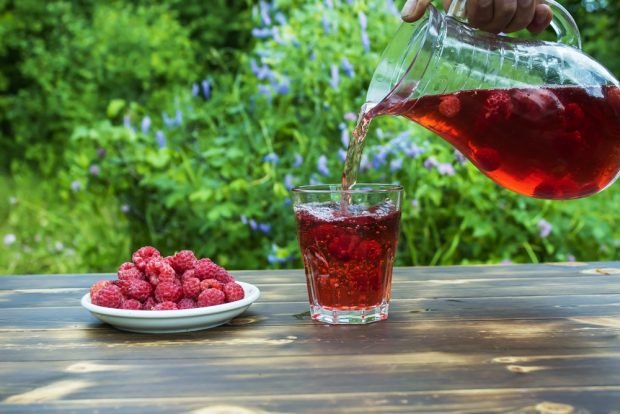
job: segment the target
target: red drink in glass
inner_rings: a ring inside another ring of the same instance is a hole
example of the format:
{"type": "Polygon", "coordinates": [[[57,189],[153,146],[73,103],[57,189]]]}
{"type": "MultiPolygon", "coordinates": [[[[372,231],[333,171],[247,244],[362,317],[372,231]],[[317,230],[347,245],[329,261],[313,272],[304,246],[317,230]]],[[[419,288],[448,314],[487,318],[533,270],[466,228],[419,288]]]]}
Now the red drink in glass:
{"type": "MultiPolygon", "coordinates": [[[[306,272],[309,300],[313,318],[330,323],[365,323],[386,318],[390,296],[392,271],[399,233],[400,213],[400,189],[396,195],[389,192],[375,194],[377,203],[360,202],[359,196],[337,200],[324,201],[314,198],[303,201],[296,192],[295,212],[298,226],[298,237],[306,272]]],[[[338,196],[343,193],[339,188],[331,194],[338,196]]],[[[359,190],[347,190],[345,194],[359,190]]]]}

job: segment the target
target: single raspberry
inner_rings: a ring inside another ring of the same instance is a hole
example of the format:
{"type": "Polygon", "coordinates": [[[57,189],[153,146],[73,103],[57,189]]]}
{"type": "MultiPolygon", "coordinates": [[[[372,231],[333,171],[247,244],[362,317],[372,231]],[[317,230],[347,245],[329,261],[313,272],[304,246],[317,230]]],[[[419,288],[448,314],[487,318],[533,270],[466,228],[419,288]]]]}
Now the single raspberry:
{"type": "Polygon", "coordinates": [[[129,280],[117,280],[119,279],[112,281],[112,284],[120,288],[121,290],[122,295],[126,297],[128,294],[129,280]]]}
{"type": "Polygon", "coordinates": [[[234,281],[234,277],[227,272],[224,268],[216,264],[208,258],[204,258],[197,261],[197,262],[194,268],[195,274],[200,280],[209,279],[215,279],[225,284],[234,281]]]}
{"type": "Polygon", "coordinates": [[[242,286],[237,283],[233,282],[224,285],[225,302],[232,302],[240,300],[244,298],[244,291],[242,286]]]}
{"type": "Polygon", "coordinates": [[[184,296],[188,298],[196,298],[200,294],[203,289],[201,287],[201,282],[198,278],[190,277],[185,279],[182,283],[184,296]]]}
{"type": "Polygon", "coordinates": [[[585,114],[582,108],[578,104],[574,103],[568,103],[565,108],[564,125],[566,129],[570,130],[574,130],[583,128],[583,123],[585,119],[585,114]]]}
{"type": "Polygon", "coordinates": [[[188,278],[192,278],[196,277],[195,274],[195,270],[193,269],[189,269],[182,274],[181,279],[183,281],[187,279],[188,278]]]}
{"type": "Polygon", "coordinates": [[[189,269],[193,269],[197,261],[197,260],[194,254],[191,250],[183,250],[178,252],[170,259],[170,263],[177,273],[182,274],[189,269]]]}
{"type": "Polygon", "coordinates": [[[618,116],[620,116],[620,88],[618,87],[611,86],[607,91],[607,100],[608,102],[611,106],[618,116]]]}
{"type": "Polygon", "coordinates": [[[160,282],[155,289],[154,295],[156,300],[161,303],[167,301],[176,302],[183,297],[183,288],[179,282],[160,282]]]}
{"type": "Polygon", "coordinates": [[[177,302],[177,305],[178,309],[191,309],[196,308],[196,303],[194,299],[188,298],[184,298],[177,302]]]}
{"type": "Polygon", "coordinates": [[[377,242],[373,240],[363,240],[358,244],[354,254],[354,258],[358,260],[376,261],[381,258],[382,253],[382,249],[381,245],[377,242]]]}
{"type": "Polygon", "coordinates": [[[132,258],[133,262],[139,270],[144,271],[147,265],[150,260],[156,257],[162,257],[159,251],[153,247],[149,246],[145,246],[133,253],[132,258]]]}
{"type": "Polygon", "coordinates": [[[124,269],[119,269],[117,273],[118,279],[121,280],[137,279],[138,280],[145,280],[145,275],[136,267],[132,264],[130,264],[134,267],[128,267],[124,269]]]}
{"type": "Polygon", "coordinates": [[[172,267],[163,259],[152,259],[147,265],[145,270],[147,278],[148,278],[151,284],[156,285],[163,282],[173,282],[177,280],[176,273],[172,267]]]}
{"type": "Polygon", "coordinates": [[[136,279],[127,281],[126,295],[130,298],[136,299],[142,301],[146,300],[152,293],[153,289],[152,285],[148,282],[144,280],[137,280],[136,279]]]}
{"type": "Polygon", "coordinates": [[[156,311],[167,310],[178,310],[177,304],[171,301],[164,301],[154,306],[152,310],[156,311]]]}
{"type": "Polygon", "coordinates": [[[460,100],[457,96],[452,95],[448,95],[440,98],[440,102],[438,106],[438,110],[444,117],[451,118],[455,117],[459,113],[461,109],[461,105],[460,100]]]}
{"type": "Polygon", "coordinates": [[[92,285],[90,289],[90,294],[91,300],[93,300],[96,294],[103,288],[107,286],[112,284],[112,280],[99,280],[92,285]]]}
{"type": "Polygon", "coordinates": [[[131,262],[124,262],[124,263],[120,265],[118,271],[132,269],[132,268],[136,268],[135,264],[131,262]]]}
{"type": "Polygon", "coordinates": [[[344,233],[336,236],[330,241],[328,245],[328,249],[333,256],[340,260],[346,261],[352,258],[356,250],[358,244],[360,240],[357,236],[349,234],[344,233]]]}
{"type": "Polygon", "coordinates": [[[142,308],[144,310],[152,310],[152,309],[157,303],[157,302],[153,296],[149,296],[144,302],[142,308]]]}
{"type": "Polygon", "coordinates": [[[133,299],[127,299],[122,302],[121,309],[134,310],[140,310],[142,309],[142,305],[139,300],[133,299]]]}
{"type": "Polygon", "coordinates": [[[514,105],[514,113],[526,121],[535,122],[539,121],[544,118],[553,117],[557,117],[562,114],[565,108],[554,92],[548,89],[536,88],[518,90],[513,93],[514,105]]]}
{"type": "Polygon", "coordinates": [[[557,198],[560,193],[560,190],[557,185],[554,181],[543,181],[535,187],[533,194],[534,197],[539,198],[549,199],[553,199],[557,198]]]}
{"type": "Polygon", "coordinates": [[[491,94],[486,100],[483,109],[483,118],[489,120],[498,119],[507,120],[511,118],[514,107],[512,100],[509,94],[501,91],[498,91],[491,94]]]}
{"type": "Polygon", "coordinates": [[[496,170],[500,167],[501,163],[501,158],[497,150],[490,148],[484,147],[476,150],[473,155],[474,160],[477,166],[481,168],[484,171],[491,172],[496,170]]]}
{"type": "Polygon", "coordinates": [[[225,303],[225,295],[223,291],[216,289],[205,289],[199,296],[197,300],[197,307],[205,307],[217,305],[225,303]]]}
{"type": "Polygon", "coordinates": [[[215,279],[206,279],[202,281],[201,280],[200,285],[201,291],[212,288],[215,289],[223,290],[224,284],[219,281],[215,279]]]}
{"type": "Polygon", "coordinates": [[[100,289],[95,295],[93,299],[93,304],[100,306],[112,308],[120,308],[124,299],[120,288],[114,284],[110,284],[100,289]]]}

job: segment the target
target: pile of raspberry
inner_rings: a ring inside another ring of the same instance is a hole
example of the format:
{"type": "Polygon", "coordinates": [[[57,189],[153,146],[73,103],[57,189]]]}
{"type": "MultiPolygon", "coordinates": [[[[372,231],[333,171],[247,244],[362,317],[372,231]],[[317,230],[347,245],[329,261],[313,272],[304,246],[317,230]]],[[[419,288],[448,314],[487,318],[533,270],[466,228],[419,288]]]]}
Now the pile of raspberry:
{"type": "Polygon", "coordinates": [[[119,267],[117,280],[99,280],[90,287],[90,296],[93,304],[104,307],[133,310],[178,310],[212,306],[237,301],[244,298],[244,291],[231,274],[208,258],[197,259],[191,250],[181,250],[173,256],[162,257],[158,250],[150,246],[145,246],[136,251],[132,256],[132,261],[124,263],[119,267]]]}

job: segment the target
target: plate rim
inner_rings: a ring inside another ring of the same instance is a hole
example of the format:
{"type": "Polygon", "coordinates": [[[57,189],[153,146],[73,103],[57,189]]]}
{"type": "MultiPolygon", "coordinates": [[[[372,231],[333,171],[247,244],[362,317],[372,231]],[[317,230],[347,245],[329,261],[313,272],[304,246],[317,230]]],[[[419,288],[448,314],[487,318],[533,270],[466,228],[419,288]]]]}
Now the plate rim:
{"type": "Polygon", "coordinates": [[[205,316],[233,310],[250,305],[260,297],[260,289],[256,286],[247,282],[234,281],[243,287],[245,294],[244,298],[237,301],[212,306],[178,310],[130,310],[104,307],[92,304],[89,291],[81,299],[81,305],[88,310],[93,313],[110,316],[125,318],[148,319],[166,319],[190,317],[201,316],[205,316]]]}

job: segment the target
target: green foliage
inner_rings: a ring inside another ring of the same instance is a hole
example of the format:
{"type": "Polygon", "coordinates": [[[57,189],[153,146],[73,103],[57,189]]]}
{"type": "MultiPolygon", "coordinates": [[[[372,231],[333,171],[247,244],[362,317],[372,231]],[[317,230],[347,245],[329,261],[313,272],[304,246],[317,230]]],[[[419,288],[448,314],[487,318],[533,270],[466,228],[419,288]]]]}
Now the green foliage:
{"type": "MultiPolygon", "coordinates": [[[[396,10],[383,0],[345,2],[334,0],[334,9],[322,1],[281,0],[271,3],[217,1],[198,4],[172,0],[162,4],[150,1],[116,2],[48,2],[49,11],[26,23],[24,16],[35,14],[37,1],[0,2],[0,30],[8,37],[0,46],[1,62],[18,62],[0,68],[1,150],[13,161],[13,178],[5,179],[8,191],[0,196],[0,234],[15,234],[16,241],[0,250],[0,259],[11,264],[6,272],[107,271],[127,259],[133,249],[146,244],[156,245],[165,255],[187,247],[232,269],[301,267],[289,194],[290,185],[339,181],[342,168],[343,138],[351,131],[379,56],[399,21],[396,10]],[[76,252],[71,258],[56,257],[39,240],[59,241],[76,252]],[[368,16],[369,47],[364,46],[363,16],[368,16]],[[34,237],[45,219],[49,223],[38,239],[34,237]],[[34,162],[40,167],[37,173],[25,173],[34,162]]],[[[548,202],[521,197],[499,188],[469,164],[460,162],[451,148],[429,132],[403,119],[381,118],[372,123],[360,182],[402,182],[406,190],[398,264],[494,263],[505,259],[520,262],[617,259],[619,234],[610,206],[620,202],[617,186],[589,199],[567,202],[548,202]],[[549,222],[553,227],[549,235],[540,232],[549,222]]]]}

